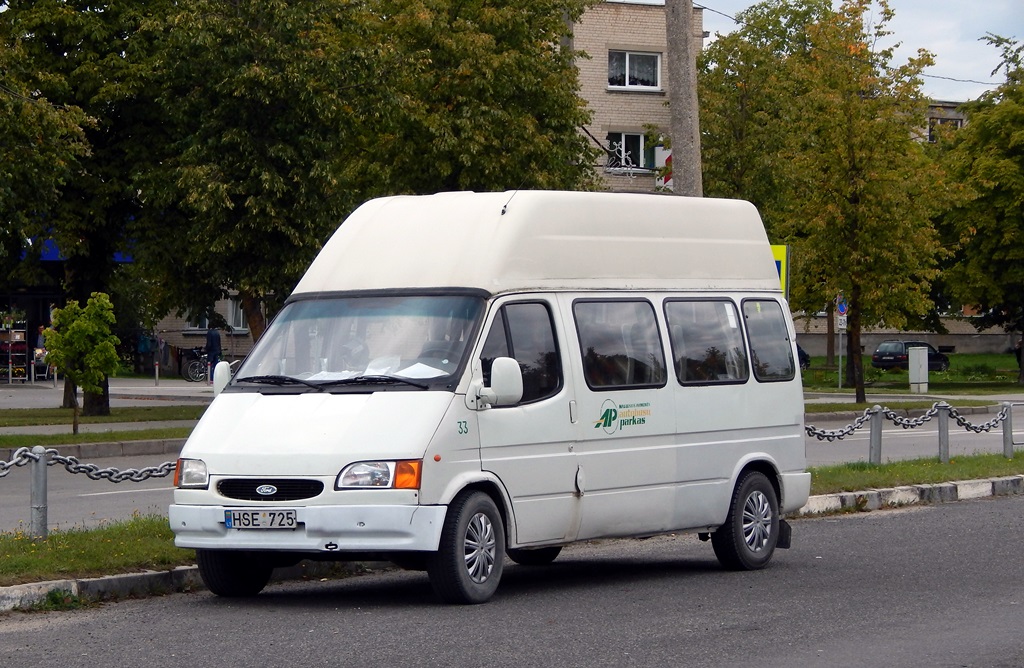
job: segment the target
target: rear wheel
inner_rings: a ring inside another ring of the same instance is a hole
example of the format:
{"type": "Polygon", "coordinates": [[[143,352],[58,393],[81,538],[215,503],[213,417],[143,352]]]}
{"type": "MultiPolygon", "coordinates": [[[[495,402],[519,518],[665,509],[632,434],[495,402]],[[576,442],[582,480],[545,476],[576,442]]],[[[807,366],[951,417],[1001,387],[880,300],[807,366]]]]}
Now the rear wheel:
{"type": "Polygon", "coordinates": [[[749,471],[741,476],[734,491],[726,522],[710,536],[716,557],[725,568],[732,570],[754,570],[764,568],[772,558],[779,536],[779,514],[777,497],[773,487],[765,475],[756,471],[749,471]]]}
{"type": "Polygon", "coordinates": [[[431,584],[435,592],[445,603],[476,604],[488,601],[495,591],[501,578],[505,551],[505,535],[501,516],[493,500],[484,492],[470,491],[459,495],[449,507],[442,531],[439,548],[428,560],[427,569],[431,584]]]}
{"type": "Polygon", "coordinates": [[[209,590],[218,596],[231,597],[247,597],[257,595],[269,582],[273,569],[273,564],[267,559],[257,553],[237,551],[203,550],[199,548],[196,552],[197,564],[201,578],[209,590]]]}
{"type": "Polygon", "coordinates": [[[528,566],[541,566],[550,564],[556,559],[562,550],[562,546],[554,546],[531,549],[508,549],[506,552],[510,559],[518,564],[528,566]]]}

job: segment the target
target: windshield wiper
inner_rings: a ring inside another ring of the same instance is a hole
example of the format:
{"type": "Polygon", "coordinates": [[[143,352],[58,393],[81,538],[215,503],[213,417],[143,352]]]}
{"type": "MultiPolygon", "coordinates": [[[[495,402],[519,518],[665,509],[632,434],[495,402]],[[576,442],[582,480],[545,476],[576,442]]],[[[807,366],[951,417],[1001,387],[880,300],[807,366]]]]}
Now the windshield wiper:
{"type": "Polygon", "coordinates": [[[429,389],[428,385],[399,376],[383,375],[362,375],[354,377],[324,381],[316,384],[320,387],[354,384],[377,384],[398,383],[410,385],[424,390],[429,389]]]}
{"type": "Polygon", "coordinates": [[[252,376],[236,379],[235,382],[246,382],[275,385],[279,386],[284,385],[288,385],[301,384],[316,390],[322,392],[323,390],[320,384],[310,382],[300,379],[288,376],[274,375],[264,375],[260,376],[252,376]]]}

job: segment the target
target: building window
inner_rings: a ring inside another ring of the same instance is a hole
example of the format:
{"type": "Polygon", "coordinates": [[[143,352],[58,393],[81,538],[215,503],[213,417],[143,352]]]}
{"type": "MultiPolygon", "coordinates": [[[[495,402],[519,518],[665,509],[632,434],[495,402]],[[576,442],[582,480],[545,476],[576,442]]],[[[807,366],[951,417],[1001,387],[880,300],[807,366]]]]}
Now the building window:
{"type": "Polygon", "coordinates": [[[606,162],[606,168],[610,170],[655,170],[655,144],[647,140],[644,134],[638,133],[612,132],[607,135],[608,158],[606,162]]]}
{"type": "MultiPolygon", "coordinates": [[[[241,304],[241,300],[237,297],[232,297],[223,302],[221,302],[217,305],[225,307],[225,320],[231,331],[240,331],[244,332],[248,331],[248,324],[241,304]]],[[[210,324],[208,319],[205,315],[201,316],[191,315],[188,320],[186,327],[191,330],[207,330],[210,324]]]]}
{"type": "Polygon", "coordinates": [[[233,330],[239,330],[248,331],[248,326],[247,321],[242,307],[241,300],[236,297],[232,297],[229,301],[227,311],[226,320],[229,327],[233,330]]]}
{"type": "Polygon", "coordinates": [[[608,87],[631,89],[648,90],[660,90],[660,53],[644,53],[625,51],[609,51],[608,60],[608,87]]]}
{"type": "Polygon", "coordinates": [[[933,143],[937,142],[939,133],[947,132],[961,128],[963,123],[962,119],[954,118],[929,118],[928,142],[933,143]],[[941,127],[944,129],[937,132],[935,128],[941,127]]]}

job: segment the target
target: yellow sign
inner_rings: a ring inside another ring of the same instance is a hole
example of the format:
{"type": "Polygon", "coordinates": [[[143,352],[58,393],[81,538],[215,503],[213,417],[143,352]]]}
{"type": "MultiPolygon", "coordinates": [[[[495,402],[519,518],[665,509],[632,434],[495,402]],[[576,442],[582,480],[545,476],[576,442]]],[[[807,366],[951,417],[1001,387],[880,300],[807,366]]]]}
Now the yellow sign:
{"type": "Polygon", "coordinates": [[[772,245],[771,247],[777,269],[779,273],[781,289],[788,300],[789,297],[789,247],[786,245],[772,245]]]}

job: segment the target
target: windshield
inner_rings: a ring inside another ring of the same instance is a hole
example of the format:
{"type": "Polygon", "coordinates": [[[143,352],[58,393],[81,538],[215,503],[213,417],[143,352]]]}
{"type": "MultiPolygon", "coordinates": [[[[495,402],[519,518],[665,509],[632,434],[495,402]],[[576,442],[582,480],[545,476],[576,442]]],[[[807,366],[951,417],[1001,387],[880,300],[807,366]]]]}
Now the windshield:
{"type": "Polygon", "coordinates": [[[404,296],[346,296],[295,301],[285,306],[234,376],[236,382],[287,384],[290,378],[305,382],[300,385],[343,386],[345,380],[383,381],[389,378],[429,381],[448,377],[459,368],[484,304],[483,298],[467,295],[408,295],[404,296]]]}

